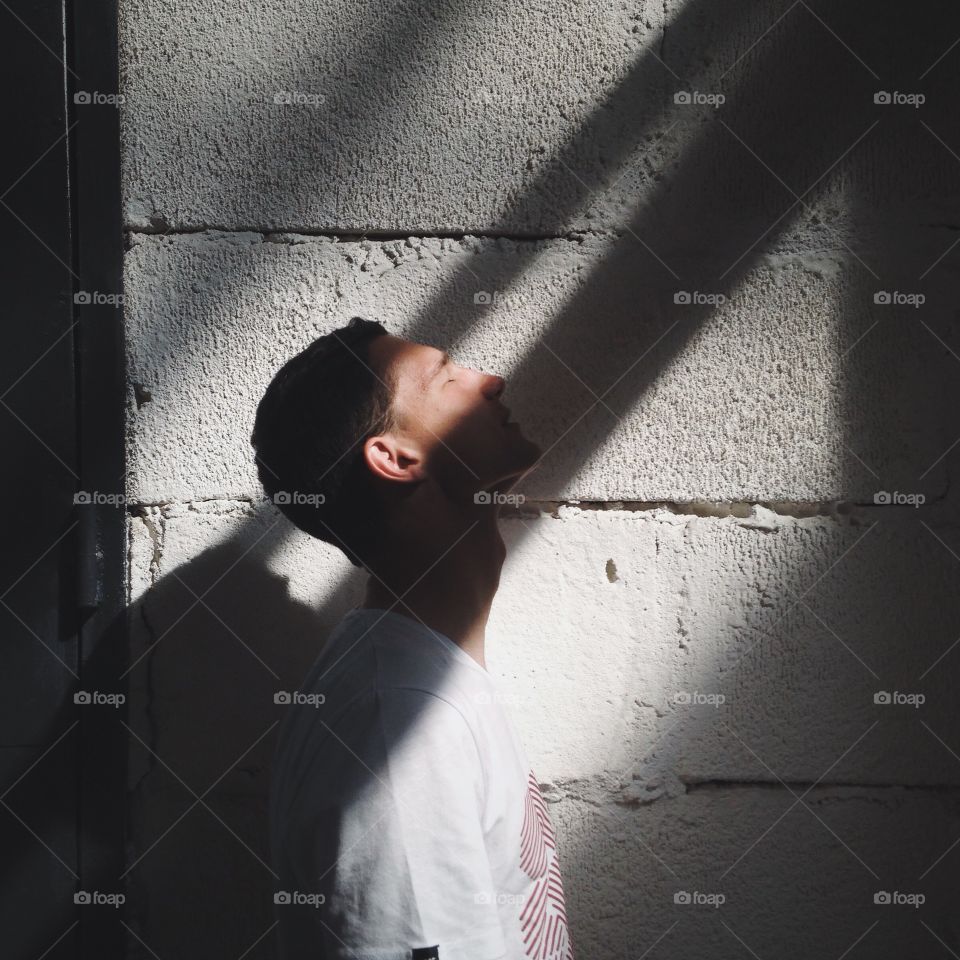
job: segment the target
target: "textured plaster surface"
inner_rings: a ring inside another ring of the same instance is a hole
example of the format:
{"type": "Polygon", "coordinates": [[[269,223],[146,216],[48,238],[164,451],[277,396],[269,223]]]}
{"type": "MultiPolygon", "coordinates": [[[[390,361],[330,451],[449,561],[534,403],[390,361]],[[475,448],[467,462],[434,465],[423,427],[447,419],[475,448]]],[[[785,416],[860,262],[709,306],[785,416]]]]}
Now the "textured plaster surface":
{"type": "Polygon", "coordinates": [[[896,958],[957,953],[960,935],[947,898],[958,882],[960,721],[955,693],[960,556],[956,502],[960,337],[956,300],[958,224],[955,13],[944,4],[913,8],[906,28],[901,4],[647,0],[634,4],[481,1],[229,4],[120,2],[126,341],[131,658],[131,957],[274,957],[265,803],[280,691],[295,689],[330,629],[363,593],[357,571],[330,549],[298,533],[261,497],[247,445],[255,406],[272,373],[295,351],[357,313],[384,322],[392,332],[447,348],[459,362],[507,376],[506,402],[547,453],[522,488],[530,501],[502,521],[510,552],[490,624],[487,662],[525,744],[557,825],[572,934],[579,960],[656,956],[896,958]],[[879,891],[926,895],[923,908],[874,904],[879,891]],[[926,498],[921,508],[873,505],[879,492],[926,498]],[[720,908],[674,903],[681,891],[726,897],[720,908]],[[925,94],[923,107],[875,101],[881,91],[925,94]],[[914,703],[874,703],[878,693],[914,703]]]}
{"type": "MultiPolygon", "coordinates": [[[[941,562],[939,537],[956,535],[934,523],[929,534],[900,512],[866,507],[836,515],[796,516],[755,507],[737,516],[701,516],[664,510],[585,509],[545,506],[511,515],[502,522],[510,553],[490,626],[487,663],[558,821],[574,927],[592,956],[617,956],[616,944],[650,943],[677,918],[677,940],[717,947],[727,934],[719,917],[757,950],[782,934],[798,958],[818,940],[809,918],[826,910],[830,942],[854,938],[882,915],[890,919],[886,957],[918,934],[916,916],[873,907],[873,892],[891,889],[931,894],[923,918],[935,927],[948,923],[941,898],[956,867],[948,856],[920,880],[955,839],[960,795],[960,763],[949,749],[958,723],[949,657],[958,613],[953,571],[941,562]],[[725,893],[723,913],[675,906],[672,895],[680,890],[725,893]],[[922,707],[874,703],[878,691],[925,694],[922,707]]],[[[362,596],[357,572],[329,548],[293,530],[269,502],[209,501],[149,508],[130,526],[135,657],[148,651],[150,686],[140,693],[134,727],[163,763],[135,743],[135,833],[147,842],[187,812],[195,794],[214,788],[144,859],[135,876],[151,905],[155,949],[182,950],[194,916],[226,917],[239,896],[250,911],[226,936],[239,952],[268,924],[272,889],[263,816],[274,727],[284,708],[273,703],[274,691],[295,689],[331,625],[362,596]],[[183,863],[204,862],[184,877],[183,863]]]]}
{"type": "MultiPolygon", "coordinates": [[[[688,501],[867,500],[881,490],[940,496],[948,483],[945,453],[956,438],[957,361],[960,335],[948,292],[957,270],[946,267],[928,285],[924,308],[874,304],[877,283],[856,263],[846,265],[838,252],[767,254],[718,307],[674,303],[675,294],[712,289],[703,283],[682,288],[656,266],[627,273],[621,244],[599,239],[522,242],[478,238],[343,242],[321,238],[206,233],[184,237],[137,237],[126,261],[128,345],[130,494],[138,503],[260,495],[248,443],[256,404],[271,376],[287,357],[355,314],[381,320],[392,332],[450,349],[459,363],[502,373],[509,379],[505,400],[546,453],[524,488],[528,496],[557,500],[688,501]],[[474,302],[480,292],[497,298],[488,304],[474,302]]],[[[914,260],[933,259],[943,247],[939,230],[918,237],[914,260]]]]}
{"type": "MultiPolygon", "coordinates": [[[[642,0],[635,4],[452,0],[431,4],[369,2],[259,5],[246,0],[227,9],[211,0],[190,0],[177,6],[127,0],[120,6],[126,220],[135,229],[244,228],[554,235],[575,230],[638,229],[655,249],[665,235],[691,236],[735,222],[759,224],[751,240],[799,196],[795,215],[817,209],[818,219],[835,220],[852,195],[866,205],[907,208],[917,223],[931,209],[942,215],[946,197],[957,211],[955,160],[932,136],[912,136],[917,107],[875,104],[875,93],[915,91],[911,83],[941,51],[924,32],[945,29],[933,12],[916,11],[915,29],[889,34],[891,3],[834,5],[818,14],[805,4],[642,0]]],[[[950,74],[943,69],[925,79],[925,118],[943,136],[952,125],[950,74]]]]}

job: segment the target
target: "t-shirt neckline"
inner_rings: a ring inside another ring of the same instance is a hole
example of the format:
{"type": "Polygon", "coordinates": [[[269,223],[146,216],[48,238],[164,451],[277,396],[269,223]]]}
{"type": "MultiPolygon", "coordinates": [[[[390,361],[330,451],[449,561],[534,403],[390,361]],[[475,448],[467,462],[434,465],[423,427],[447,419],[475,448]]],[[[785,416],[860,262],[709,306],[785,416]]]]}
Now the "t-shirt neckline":
{"type": "Polygon", "coordinates": [[[354,607],[348,611],[347,617],[366,614],[380,614],[378,620],[391,618],[395,624],[403,629],[408,633],[431,636],[449,651],[453,656],[470,667],[481,672],[486,677],[490,677],[489,671],[482,666],[456,643],[443,633],[403,614],[395,611],[378,608],[354,607]]]}

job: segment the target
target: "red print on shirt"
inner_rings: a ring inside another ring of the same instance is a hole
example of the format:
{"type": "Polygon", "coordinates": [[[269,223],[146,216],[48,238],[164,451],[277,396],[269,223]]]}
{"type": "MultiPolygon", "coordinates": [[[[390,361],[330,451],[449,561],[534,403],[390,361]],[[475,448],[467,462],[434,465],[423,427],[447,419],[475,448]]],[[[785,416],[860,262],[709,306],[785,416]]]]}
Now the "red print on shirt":
{"type": "Polygon", "coordinates": [[[526,955],[533,960],[574,960],[569,936],[559,863],[556,854],[555,834],[535,775],[531,769],[528,779],[521,836],[520,866],[534,882],[534,886],[521,912],[520,921],[526,955]]]}

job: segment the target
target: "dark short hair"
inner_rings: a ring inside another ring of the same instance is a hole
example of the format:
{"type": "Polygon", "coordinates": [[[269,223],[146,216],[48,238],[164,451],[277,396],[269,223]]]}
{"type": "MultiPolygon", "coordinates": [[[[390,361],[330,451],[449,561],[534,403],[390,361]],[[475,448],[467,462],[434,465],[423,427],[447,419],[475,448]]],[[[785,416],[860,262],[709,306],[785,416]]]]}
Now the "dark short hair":
{"type": "Polygon", "coordinates": [[[380,522],[380,506],[363,455],[363,441],[369,436],[386,431],[392,426],[391,386],[371,369],[368,350],[371,340],[388,332],[381,324],[354,316],[347,325],[318,338],[281,367],[269,384],[257,408],[251,439],[260,482],[273,502],[298,528],[341,549],[355,566],[363,566],[361,558],[369,547],[380,522]]]}

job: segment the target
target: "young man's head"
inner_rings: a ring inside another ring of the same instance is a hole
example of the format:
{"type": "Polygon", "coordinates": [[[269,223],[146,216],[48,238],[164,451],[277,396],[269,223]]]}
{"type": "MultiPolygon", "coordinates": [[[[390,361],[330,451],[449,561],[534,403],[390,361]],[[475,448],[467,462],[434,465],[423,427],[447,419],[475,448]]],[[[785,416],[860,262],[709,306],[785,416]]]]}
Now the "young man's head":
{"type": "Polygon", "coordinates": [[[417,494],[472,505],[476,494],[510,482],[535,463],[540,450],[524,437],[500,399],[505,385],[500,377],[461,367],[438,349],[389,335],[380,324],[354,317],[348,325],[319,338],[283,366],[270,383],[258,407],[252,438],[260,480],[269,496],[298,527],[341,548],[356,566],[374,554],[389,530],[392,518],[417,494]]]}

